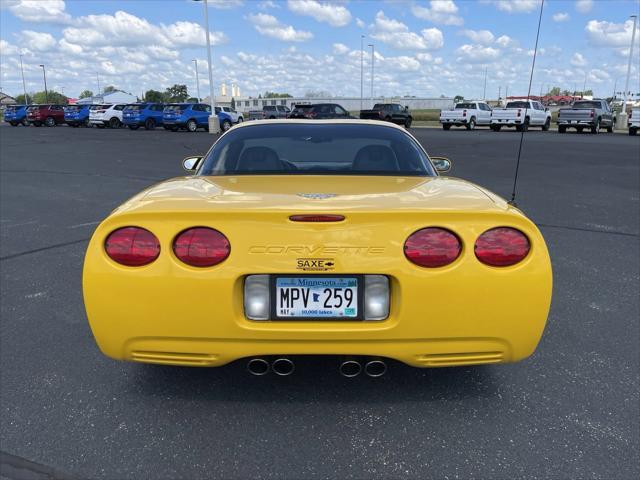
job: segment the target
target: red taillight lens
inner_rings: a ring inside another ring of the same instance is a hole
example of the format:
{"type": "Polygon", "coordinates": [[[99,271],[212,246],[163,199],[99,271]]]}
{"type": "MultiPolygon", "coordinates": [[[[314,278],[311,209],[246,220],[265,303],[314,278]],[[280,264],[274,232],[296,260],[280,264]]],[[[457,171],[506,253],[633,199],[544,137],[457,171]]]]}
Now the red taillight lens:
{"type": "Polygon", "coordinates": [[[476,257],[483,263],[492,266],[510,266],[520,262],[527,256],[530,250],[530,243],[527,237],[521,231],[508,227],[499,227],[484,232],[477,240],[474,248],[476,257]]]}
{"type": "Polygon", "coordinates": [[[447,265],[451,263],[457,259],[461,252],[462,246],[457,236],[451,232],[442,228],[432,227],[428,227],[420,230],[412,234],[406,241],[404,245],[404,253],[408,260],[417,265],[425,267],[439,267],[447,265]]]}
{"type": "Polygon", "coordinates": [[[591,110],[590,115],[591,118],[594,118],[595,114],[595,111],[593,110],[591,110]]]}
{"type": "Polygon", "coordinates": [[[517,117],[520,117],[521,115],[521,111],[519,108],[517,111],[517,117]]]}
{"type": "Polygon", "coordinates": [[[160,250],[160,243],[153,233],[145,229],[137,227],[125,227],[113,231],[107,238],[105,242],[105,250],[108,256],[117,263],[127,266],[143,266],[151,263],[159,256],[160,250]]]}
{"type": "Polygon", "coordinates": [[[465,111],[464,109],[462,115],[464,117],[466,117],[467,113],[466,109],[465,111]]]}
{"type": "Polygon", "coordinates": [[[216,230],[204,227],[196,227],[184,231],[178,235],[174,241],[173,250],[176,257],[186,264],[197,267],[208,267],[216,265],[222,262],[229,256],[230,250],[230,244],[227,238],[223,234],[216,230]]]}

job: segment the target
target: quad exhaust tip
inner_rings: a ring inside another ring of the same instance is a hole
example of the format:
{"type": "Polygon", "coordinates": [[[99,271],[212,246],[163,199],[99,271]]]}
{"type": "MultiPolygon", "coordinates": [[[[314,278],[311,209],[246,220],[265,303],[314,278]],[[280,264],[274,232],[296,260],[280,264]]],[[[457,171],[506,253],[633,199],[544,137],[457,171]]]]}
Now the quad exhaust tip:
{"type": "Polygon", "coordinates": [[[293,362],[287,358],[277,358],[272,364],[272,369],[275,374],[282,376],[286,376],[291,375],[294,371],[295,367],[293,362]]]}
{"type": "Polygon", "coordinates": [[[253,375],[258,376],[266,375],[269,371],[270,367],[268,361],[262,358],[255,358],[248,361],[247,366],[248,371],[253,375]]]}
{"type": "Polygon", "coordinates": [[[387,372],[387,367],[386,363],[382,360],[375,359],[377,360],[372,360],[367,362],[364,369],[365,373],[370,377],[374,378],[383,376],[387,372]]]}
{"type": "Polygon", "coordinates": [[[339,368],[339,370],[342,376],[349,378],[355,377],[361,373],[362,369],[361,362],[354,360],[347,360],[342,362],[339,368]]]}

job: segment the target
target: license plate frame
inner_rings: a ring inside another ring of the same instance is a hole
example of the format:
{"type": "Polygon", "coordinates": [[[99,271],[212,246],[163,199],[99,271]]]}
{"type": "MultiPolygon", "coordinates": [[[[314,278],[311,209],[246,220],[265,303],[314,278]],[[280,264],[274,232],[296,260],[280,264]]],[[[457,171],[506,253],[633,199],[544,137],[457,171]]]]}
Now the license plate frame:
{"type": "Polygon", "coordinates": [[[269,279],[270,301],[270,321],[301,321],[306,322],[310,321],[315,322],[348,322],[355,321],[360,322],[364,320],[364,284],[365,278],[364,274],[288,274],[271,274],[269,279]],[[320,316],[316,317],[310,316],[277,316],[277,278],[287,278],[291,279],[304,278],[345,278],[357,280],[357,311],[355,316],[346,317],[332,316],[320,316]]]}

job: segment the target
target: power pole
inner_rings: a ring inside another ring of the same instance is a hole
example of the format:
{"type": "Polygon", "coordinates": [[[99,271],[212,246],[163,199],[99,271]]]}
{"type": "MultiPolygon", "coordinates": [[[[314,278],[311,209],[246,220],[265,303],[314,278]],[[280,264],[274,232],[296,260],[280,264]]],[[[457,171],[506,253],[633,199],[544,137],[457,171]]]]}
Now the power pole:
{"type": "Polygon", "coordinates": [[[486,91],[487,73],[487,69],[485,66],[484,79],[484,83],[483,96],[483,100],[486,100],[486,91]]]}
{"type": "Polygon", "coordinates": [[[371,47],[371,101],[373,107],[374,97],[374,70],[375,52],[375,48],[373,44],[370,44],[367,46],[371,47]]]}
{"type": "Polygon", "coordinates": [[[626,111],[628,100],[629,86],[629,82],[631,67],[633,51],[635,40],[635,36],[637,21],[637,15],[633,15],[629,18],[634,18],[633,25],[631,44],[629,51],[629,55],[627,72],[626,77],[624,97],[624,103],[622,112],[626,115],[626,111]]]}
{"type": "Polygon", "coordinates": [[[364,35],[361,35],[361,76],[360,101],[360,108],[362,111],[363,107],[363,91],[364,71],[364,56],[363,45],[363,41],[365,37],[364,35]]]}
{"type": "Polygon", "coordinates": [[[23,55],[21,54],[19,55],[20,59],[20,63],[22,78],[25,105],[29,104],[27,95],[25,79],[24,76],[23,63],[22,59],[23,55]]]}

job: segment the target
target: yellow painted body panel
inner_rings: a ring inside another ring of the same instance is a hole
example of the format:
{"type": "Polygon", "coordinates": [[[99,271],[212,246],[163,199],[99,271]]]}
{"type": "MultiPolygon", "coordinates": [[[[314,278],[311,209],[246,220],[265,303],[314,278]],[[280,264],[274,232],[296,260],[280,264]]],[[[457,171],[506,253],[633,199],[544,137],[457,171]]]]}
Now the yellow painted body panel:
{"type": "Polygon", "coordinates": [[[328,354],[347,355],[374,355],[392,358],[417,367],[513,362],[529,356],[538,344],[546,322],[551,299],[552,273],[546,245],[536,226],[520,212],[495,195],[468,182],[447,177],[305,176],[237,176],[233,177],[186,177],[173,179],[151,187],[116,209],[96,230],[86,253],[83,278],[84,298],[90,324],[101,351],[112,358],[154,363],[203,366],[219,366],[240,358],[264,355],[328,354]],[[298,257],[334,257],[336,274],[382,274],[390,277],[391,307],[389,319],[377,322],[355,321],[257,322],[246,319],[243,310],[243,280],[249,274],[306,274],[295,269],[298,257]],[[410,263],[403,254],[403,243],[412,232],[428,226],[444,227],[456,233],[464,244],[462,254],[453,264],[439,268],[423,268],[410,263]],[[222,264],[209,268],[194,268],[181,263],[172,253],[172,241],[179,232],[192,226],[208,226],[223,232],[231,242],[231,255],[222,264]],[[501,268],[485,266],[476,259],[472,248],[480,233],[498,226],[511,226],[521,230],[530,238],[531,250],[527,258],[515,266],[501,268]],[[153,232],[161,242],[161,255],[150,265],[132,268],[116,264],[104,252],[105,237],[116,228],[138,225],[153,232]],[[343,214],[347,219],[339,223],[294,223],[287,218],[297,213],[343,214]],[[323,199],[302,198],[298,193],[330,193],[336,196],[323,199]]]}

